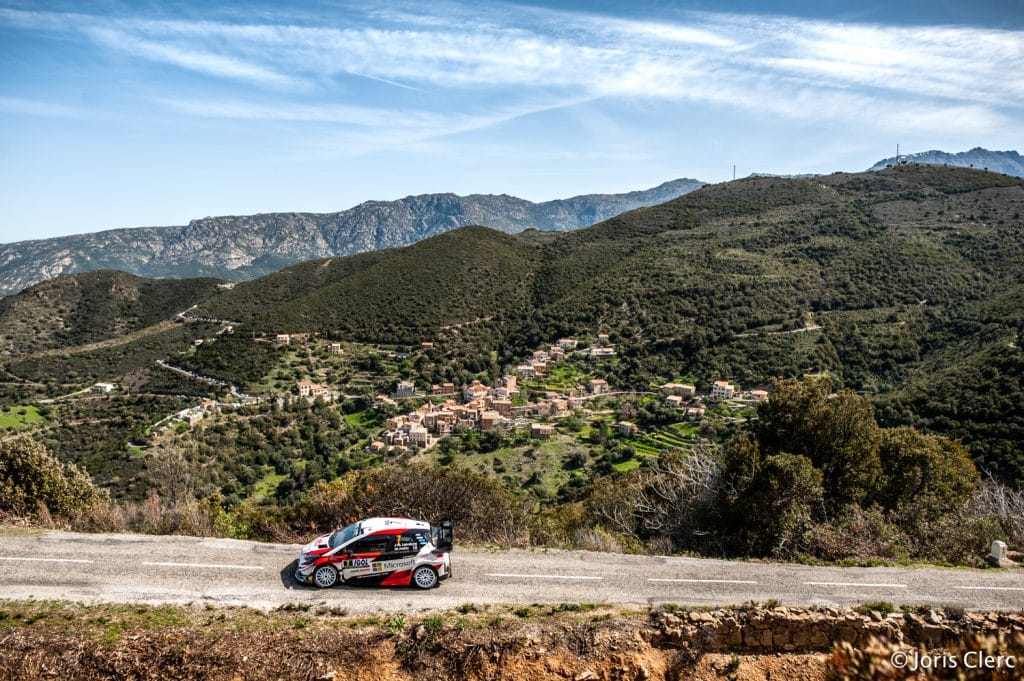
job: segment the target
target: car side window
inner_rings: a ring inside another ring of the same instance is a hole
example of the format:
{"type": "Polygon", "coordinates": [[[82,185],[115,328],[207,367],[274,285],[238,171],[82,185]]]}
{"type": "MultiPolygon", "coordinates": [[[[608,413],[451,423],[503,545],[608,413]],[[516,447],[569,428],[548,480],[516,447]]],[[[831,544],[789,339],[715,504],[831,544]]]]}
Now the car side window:
{"type": "Polygon", "coordinates": [[[356,542],[349,546],[347,551],[354,554],[371,553],[381,553],[389,551],[392,544],[392,536],[383,536],[381,537],[370,537],[356,542]]]}
{"type": "Polygon", "coordinates": [[[418,553],[422,547],[426,544],[426,537],[422,531],[408,531],[403,533],[395,547],[395,552],[404,555],[412,555],[418,553]]]}

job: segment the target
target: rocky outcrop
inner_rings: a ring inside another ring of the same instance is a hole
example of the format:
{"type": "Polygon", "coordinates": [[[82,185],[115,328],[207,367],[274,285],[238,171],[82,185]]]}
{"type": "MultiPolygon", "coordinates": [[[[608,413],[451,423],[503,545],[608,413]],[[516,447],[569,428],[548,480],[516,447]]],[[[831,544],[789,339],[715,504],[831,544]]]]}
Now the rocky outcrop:
{"type": "Polygon", "coordinates": [[[1016,151],[993,151],[977,147],[964,152],[952,153],[937,150],[933,150],[887,158],[880,161],[868,170],[880,170],[899,163],[912,163],[947,165],[982,169],[1018,177],[1024,177],[1024,158],[1016,151]]]}
{"type": "Polygon", "coordinates": [[[113,269],[143,276],[183,278],[209,276],[238,280],[254,278],[301,261],[408,245],[433,235],[469,225],[483,225],[512,234],[529,228],[553,231],[565,231],[586,227],[632,209],[665,202],[703,186],[700,181],[680,179],[643,191],[611,195],[588,195],[538,204],[508,195],[477,195],[433,194],[407,197],[396,201],[370,201],[337,213],[278,213],[243,216],[206,217],[178,227],[143,227],[0,245],[0,296],[13,294],[35,283],[64,274],[113,269]]]}

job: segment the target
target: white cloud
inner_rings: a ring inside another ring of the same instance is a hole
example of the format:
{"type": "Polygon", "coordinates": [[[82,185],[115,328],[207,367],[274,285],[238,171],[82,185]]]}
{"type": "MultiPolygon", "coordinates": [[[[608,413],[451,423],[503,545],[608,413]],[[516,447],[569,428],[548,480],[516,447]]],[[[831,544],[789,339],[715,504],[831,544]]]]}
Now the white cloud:
{"type": "Polygon", "coordinates": [[[912,124],[940,130],[954,120],[972,130],[1009,126],[1024,106],[1024,32],[964,27],[898,27],[731,14],[690,13],[675,21],[636,21],[578,13],[506,6],[492,12],[439,3],[432,11],[418,6],[368,12],[350,6],[332,26],[305,26],[284,21],[256,24],[148,19],[0,10],[0,22],[40,30],[77,31],[101,46],[177,67],[264,88],[305,88],[317,105],[289,108],[247,105],[235,108],[177,98],[177,110],[200,115],[273,117],[284,112],[289,120],[334,123],[409,133],[418,138],[450,124],[456,130],[505,121],[507,116],[476,113],[498,97],[509,111],[537,111],[591,98],[646,98],[711,104],[792,119],[858,123],[896,129],[912,124]],[[347,74],[371,79],[404,89],[451,91],[451,111],[435,119],[405,105],[376,110],[338,107],[335,77],[347,74]]]}
{"type": "Polygon", "coordinates": [[[254,82],[260,84],[276,86],[294,86],[301,83],[300,79],[294,78],[278,73],[271,69],[249,63],[236,58],[189,47],[183,47],[173,44],[142,39],[121,31],[108,28],[88,27],[84,32],[97,43],[143,58],[218,77],[254,82]]]}

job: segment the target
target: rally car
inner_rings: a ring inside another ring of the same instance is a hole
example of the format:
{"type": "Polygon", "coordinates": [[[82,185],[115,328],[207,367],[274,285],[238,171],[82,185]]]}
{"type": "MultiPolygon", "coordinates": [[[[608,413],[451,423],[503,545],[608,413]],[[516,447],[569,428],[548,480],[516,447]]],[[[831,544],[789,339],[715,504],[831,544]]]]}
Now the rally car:
{"type": "Polygon", "coordinates": [[[450,552],[452,548],[453,531],[451,521],[445,520],[438,528],[425,521],[398,517],[377,517],[359,521],[330,534],[319,537],[303,547],[294,577],[302,583],[328,589],[338,583],[367,583],[385,586],[414,586],[421,589],[429,589],[439,585],[440,580],[448,578],[451,574],[450,552]]]}

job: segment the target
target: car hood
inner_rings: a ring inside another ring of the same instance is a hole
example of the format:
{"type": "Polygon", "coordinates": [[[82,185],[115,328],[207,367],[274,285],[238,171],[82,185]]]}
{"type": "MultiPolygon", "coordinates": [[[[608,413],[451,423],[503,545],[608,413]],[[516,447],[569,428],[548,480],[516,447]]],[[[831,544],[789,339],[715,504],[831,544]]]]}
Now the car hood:
{"type": "Polygon", "coordinates": [[[302,549],[302,553],[322,552],[325,549],[329,549],[329,543],[330,533],[316,538],[307,544],[302,549]]]}

